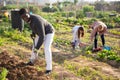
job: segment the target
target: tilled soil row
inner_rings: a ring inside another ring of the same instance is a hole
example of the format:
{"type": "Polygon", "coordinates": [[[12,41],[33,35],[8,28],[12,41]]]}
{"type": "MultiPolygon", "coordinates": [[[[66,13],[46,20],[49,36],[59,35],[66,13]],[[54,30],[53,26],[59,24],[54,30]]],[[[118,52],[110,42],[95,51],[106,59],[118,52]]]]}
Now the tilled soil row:
{"type": "Polygon", "coordinates": [[[3,67],[7,69],[8,70],[7,79],[10,80],[51,80],[48,76],[44,75],[44,72],[42,71],[37,70],[35,67],[36,66],[29,66],[25,64],[23,60],[20,60],[20,58],[16,56],[12,56],[8,54],[10,53],[5,52],[1,52],[3,53],[0,53],[0,67],[2,68],[3,67]]]}

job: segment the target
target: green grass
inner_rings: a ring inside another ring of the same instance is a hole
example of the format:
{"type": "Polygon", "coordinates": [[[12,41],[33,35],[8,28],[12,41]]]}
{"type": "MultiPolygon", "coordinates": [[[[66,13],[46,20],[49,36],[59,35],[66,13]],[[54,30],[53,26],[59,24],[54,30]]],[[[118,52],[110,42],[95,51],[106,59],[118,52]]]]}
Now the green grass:
{"type": "Polygon", "coordinates": [[[76,63],[69,61],[65,61],[64,64],[65,68],[72,72],[73,73],[77,76],[83,78],[85,80],[116,80],[116,78],[112,77],[110,77],[102,73],[98,70],[92,69],[91,67],[87,66],[82,66],[76,63]]]}

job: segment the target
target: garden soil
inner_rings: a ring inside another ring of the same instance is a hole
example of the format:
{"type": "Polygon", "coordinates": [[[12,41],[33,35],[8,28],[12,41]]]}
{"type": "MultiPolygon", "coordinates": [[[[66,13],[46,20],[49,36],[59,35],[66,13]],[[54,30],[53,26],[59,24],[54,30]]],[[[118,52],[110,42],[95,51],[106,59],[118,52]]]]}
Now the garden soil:
{"type": "Polygon", "coordinates": [[[12,56],[8,54],[10,53],[6,52],[2,52],[1,54],[0,52],[0,69],[2,69],[2,67],[6,68],[8,71],[7,80],[51,80],[50,77],[46,76],[43,71],[37,70],[34,66],[30,66],[26,65],[24,61],[22,60],[17,56],[12,56]]]}

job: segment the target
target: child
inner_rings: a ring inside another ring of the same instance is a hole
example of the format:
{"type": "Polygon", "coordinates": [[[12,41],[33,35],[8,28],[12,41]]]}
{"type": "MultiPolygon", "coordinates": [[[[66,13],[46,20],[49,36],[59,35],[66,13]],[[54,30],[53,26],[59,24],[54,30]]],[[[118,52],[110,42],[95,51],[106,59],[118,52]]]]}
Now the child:
{"type": "Polygon", "coordinates": [[[77,46],[79,46],[81,42],[80,40],[80,37],[83,37],[84,35],[84,30],[83,26],[77,25],[75,25],[72,30],[73,37],[72,42],[72,46],[74,50],[77,46]]]}
{"type": "Polygon", "coordinates": [[[89,26],[92,28],[91,37],[90,35],[90,39],[92,42],[94,37],[94,44],[93,51],[94,51],[98,50],[97,43],[97,35],[99,34],[101,38],[103,47],[105,46],[105,40],[104,35],[107,30],[107,26],[101,21],[94,21],[96,22],[92,23],[93,24],[89,26]]]}

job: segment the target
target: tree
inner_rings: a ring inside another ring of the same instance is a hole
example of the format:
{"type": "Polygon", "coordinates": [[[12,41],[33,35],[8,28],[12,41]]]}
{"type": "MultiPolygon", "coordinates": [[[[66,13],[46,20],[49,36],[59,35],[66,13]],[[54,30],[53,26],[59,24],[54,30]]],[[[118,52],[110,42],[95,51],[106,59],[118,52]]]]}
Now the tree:
{"type": "Polygon", "coordinates": [[[103,0],[99,0],[101,1],[96,1],[95,4],[95,10],[99,11],[103,11],[106,10],[106,9],[108,5],[108,3],[107,3],[103,0]]]}
{"type": "Polygon", "coordinates": [[[84,13],[89,12],[93,12],[94,10],[94,6],[90,6],[88,5],[83,7],[83,11],[84,13]]]}
{"type": "Polygon", "coordinates": [[[116,11],[120,13],[120,1],[114,2],[114,6],[113,4],[115,11],[116,11]]]}
{"type": "Polygon", "coordinates": [[[74,0],[74,1],[75,6],[78,2],[78,0],[74,0]]]}

